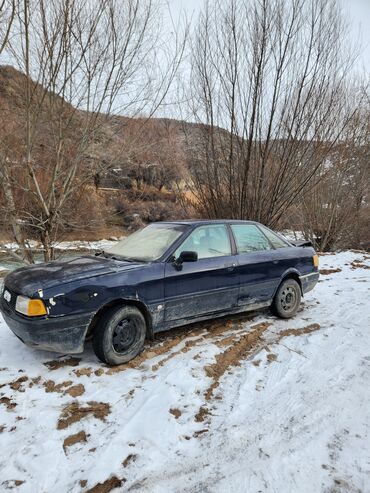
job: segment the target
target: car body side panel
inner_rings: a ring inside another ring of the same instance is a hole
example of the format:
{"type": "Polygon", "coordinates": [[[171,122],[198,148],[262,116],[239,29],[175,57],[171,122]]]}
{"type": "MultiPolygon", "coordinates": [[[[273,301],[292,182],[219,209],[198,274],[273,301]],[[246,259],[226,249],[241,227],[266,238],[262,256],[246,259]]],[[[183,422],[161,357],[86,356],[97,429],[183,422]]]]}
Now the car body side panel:
{"type": "Polygon", "coordinates": [[[276,251],[272,250],[270,251],[263,251],[251,253],[243,253],[238,256],[238,268],[240,287],[238,299],[238,305],[242,306],[256,303],[271,300],[281,274],[278,264],[273,262],[276,256],[276,251]]]}
{"type": "Polygon", "coordinates": [[[313,266],[313,257],[316,253],[312,247],[291,247],[286,249],[280,249],[276,250],[280,255],[279,263],[282,268],[282,273],[277,288],[284,278],[292,274],[296,274],[299,278],[301,282],[302,290],[303,294],[310,290],[316,284],[319,277],[318,269],[313,266]],[[310,289],[306,289],[309,283],[311,285],[310,289]]]}
{"type": "Polygon", "coordinates": [[[271,302],[279,285],[286,276],[293,273],[300,277],[316,272],[313,266],[312,258],[315,252],[312,248],[298,247],[288,247],[273,250],[242,254],[238,256],[238,268],[240,275],[240,290],[238,300],[238,305],[240,306],[269,301],[271,302]]]}
{"type": "Polygon", "coordinates": [[[303,275],[300,276],[300,278],[302,289],[303,294],[305,294],[313,289],[316,285],[319,279],[319,272],[317,271],[315,272],[303,275]]]}
{"type": "Polygon", "coordinates": [[[237,260],[234,255],[209,258],[191,262],[183,263],[181,270],[177,270],[170,261],[166,264],[165,271],[165,322],[167,327],[179,319],[186,320],[220,311],[227,311],[236,306],[238,291],[238,275],[235,267],[237,260]]]}

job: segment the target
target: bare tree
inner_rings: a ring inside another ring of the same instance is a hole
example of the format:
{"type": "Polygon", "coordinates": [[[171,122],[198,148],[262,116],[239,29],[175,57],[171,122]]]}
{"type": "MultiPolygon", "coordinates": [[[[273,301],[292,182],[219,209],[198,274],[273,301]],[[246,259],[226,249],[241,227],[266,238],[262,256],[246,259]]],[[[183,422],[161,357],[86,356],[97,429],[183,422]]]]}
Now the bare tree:
{"type": "MultiPolygon", "coordinates": [[[[2,145],[0,148],[0,179],[3,185],[3,199],[7,205],[7,209],[10,217],[10,222],[14,237],[20,245],[24,246],[23,236],[19,225],[16,219],[16,206],[10,183],[10,179],[8,170],[4,163],[8,160],[8,156],[6,156],[6,148],[2,145]]],[[[15,15],[16,0],[0,0],[0,56],[7,46],[9,35],[11,30],[15,15]]],[[[27,262],[29,258],[28,253],[24,249],[24,257],[27,262]]],[[[18,258],[17,253],[12,255],[18,258]]],[[[0,116],[0,117],[4,118],[4,114],[0,116]]]]}
{"type": "Polygon", "coordinates": [[[369,210],[370,186],[370,126],[369,121],[370,109],[365,99],[363,105],[349,123],[341,139],[331,150],[327,157],[325,166],[321,167],[316,176],[318,183],[314,188],[303,191],[300,201],[300,220],[299,229],[303,231],[307,239],[311,240],[317,249],[324,251],[330,251],[337,247],[348,247],[359,246],[366,236],[370,226],[370,218],[364,219],[369,210]]]}
{"type": "Polygon", "coordinates": [[[191,96],[193,117],[199,124],[197,142],[192,141],[191,179],[190,186],[199,209],[210,217],[250,218],[275,226],[304,189],[314,186],[316,174],[356,110],[349,107],[346,100],[347,76],[351,68],[352,57],[342,49],[346,28],[336,0],[216,0],[206,3],[195,32],[192,50],[191,96]]]}
{"type": "Polygon", "coordinates": [[[15,14],[16,0],[0,0],[0,56],[7,44],[12,25],[14,20],[15,14]]]}
{"type": "MultiPolygon", "coordinates": [[[[20,195],[23,199],[15,205],[16,216],[12,222],[26,230],[31,230],[40,240],[43,246],[45,260],[54,259],[54,246],[82,187],[93,178],[99,164],[96,159],[96,147],[111,134],[114,129],[110,117],[112,110],[128,114],[146,110],[150,116],[164,98],[182,57],[183,47],[178,38],[174,55],[166,60],[162,57],[162,71],[157,70],[158,46],[161,41],[158,20],[159,10],[151,0],[129,0],[122,2],[115,0],[90,1],[80,0],[18,0],[9,52],[24,74],[25,103],[24,108],[24,127],[21,131],[22,153],[20,159],[25,173],[21,178],[7,160],[2,159],[7,194],[20,195]]],[[[14,227],[13,234],[18,244],[22,239],[15,237],[14,227]]]]}
{"type": "Polygon", "coordinates": [[[168,119],[161,119],[149,120],[135,119],[127,122],[123,133],[122,140],[119,144],[121,152],[111,149],[116,160],[114,166],[115,171],[119,170],[122,177],[131,179],[138,189],[143,189],[147,186],[154,187],[161,191],[165,187],[172,190],[175,182],[183,176],[185,167],[185,157],[181,139],[180,126],[178,122],[168,119]]]}

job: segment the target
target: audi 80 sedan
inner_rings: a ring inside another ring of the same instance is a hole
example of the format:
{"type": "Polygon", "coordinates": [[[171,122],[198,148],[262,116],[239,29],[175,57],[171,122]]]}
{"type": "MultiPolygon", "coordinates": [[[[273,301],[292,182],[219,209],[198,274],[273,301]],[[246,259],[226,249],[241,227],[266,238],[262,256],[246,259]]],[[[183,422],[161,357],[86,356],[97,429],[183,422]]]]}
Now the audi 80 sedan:
{"type": "Polygon", "coordinates": [[[295,245],[259,223],[248,221],[219,220],[215,221],[182,221],[153,223],[121,240],[109,250],[98,253],[94,256],[85,255],[68,261],[58,261],[21,268],[12,272],[6,277],[0,299],[0,309],[7,324],[17,337],[28,346],[63,353],[79,353],[83,351],[85,339],[92,338],[94,351],[99,359],[110,365],[125,363],[143,351],[145,337],[151,338],[158,332],[197,321],[267,307],[278,317],[289,318],[295,315],[299,307],[302,295],[313,289],[318,280],[318,257],[310,244],[295,245]]]}

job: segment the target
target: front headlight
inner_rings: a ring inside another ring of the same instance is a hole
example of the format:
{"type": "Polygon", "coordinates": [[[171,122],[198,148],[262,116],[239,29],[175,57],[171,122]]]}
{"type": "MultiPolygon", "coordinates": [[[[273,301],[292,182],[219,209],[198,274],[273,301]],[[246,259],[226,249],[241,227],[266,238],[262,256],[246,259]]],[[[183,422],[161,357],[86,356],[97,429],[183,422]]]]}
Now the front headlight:
{"type": "Polygon", "coordinates": [[[16,301],[15,310],[18,312],[31,317],[36,316],[41,316],[47,314],[46,308],[42,300],[36,299],[32,299],[22,296],[17,296],[16,301]]]}

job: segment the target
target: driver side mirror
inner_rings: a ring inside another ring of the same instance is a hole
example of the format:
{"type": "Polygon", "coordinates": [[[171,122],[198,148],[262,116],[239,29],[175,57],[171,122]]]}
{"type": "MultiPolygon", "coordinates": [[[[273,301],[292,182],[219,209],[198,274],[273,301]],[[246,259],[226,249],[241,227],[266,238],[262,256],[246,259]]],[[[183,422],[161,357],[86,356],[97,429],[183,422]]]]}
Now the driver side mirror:
{"type": "Polygon", "coordinates": [[[198,259],[198,253],[194,251],[182,251],[177,259],[174,260],[173,264],[177,270],[181,270],[182,266],[182,263],[187,262],[196,262],[198,259]]]}

